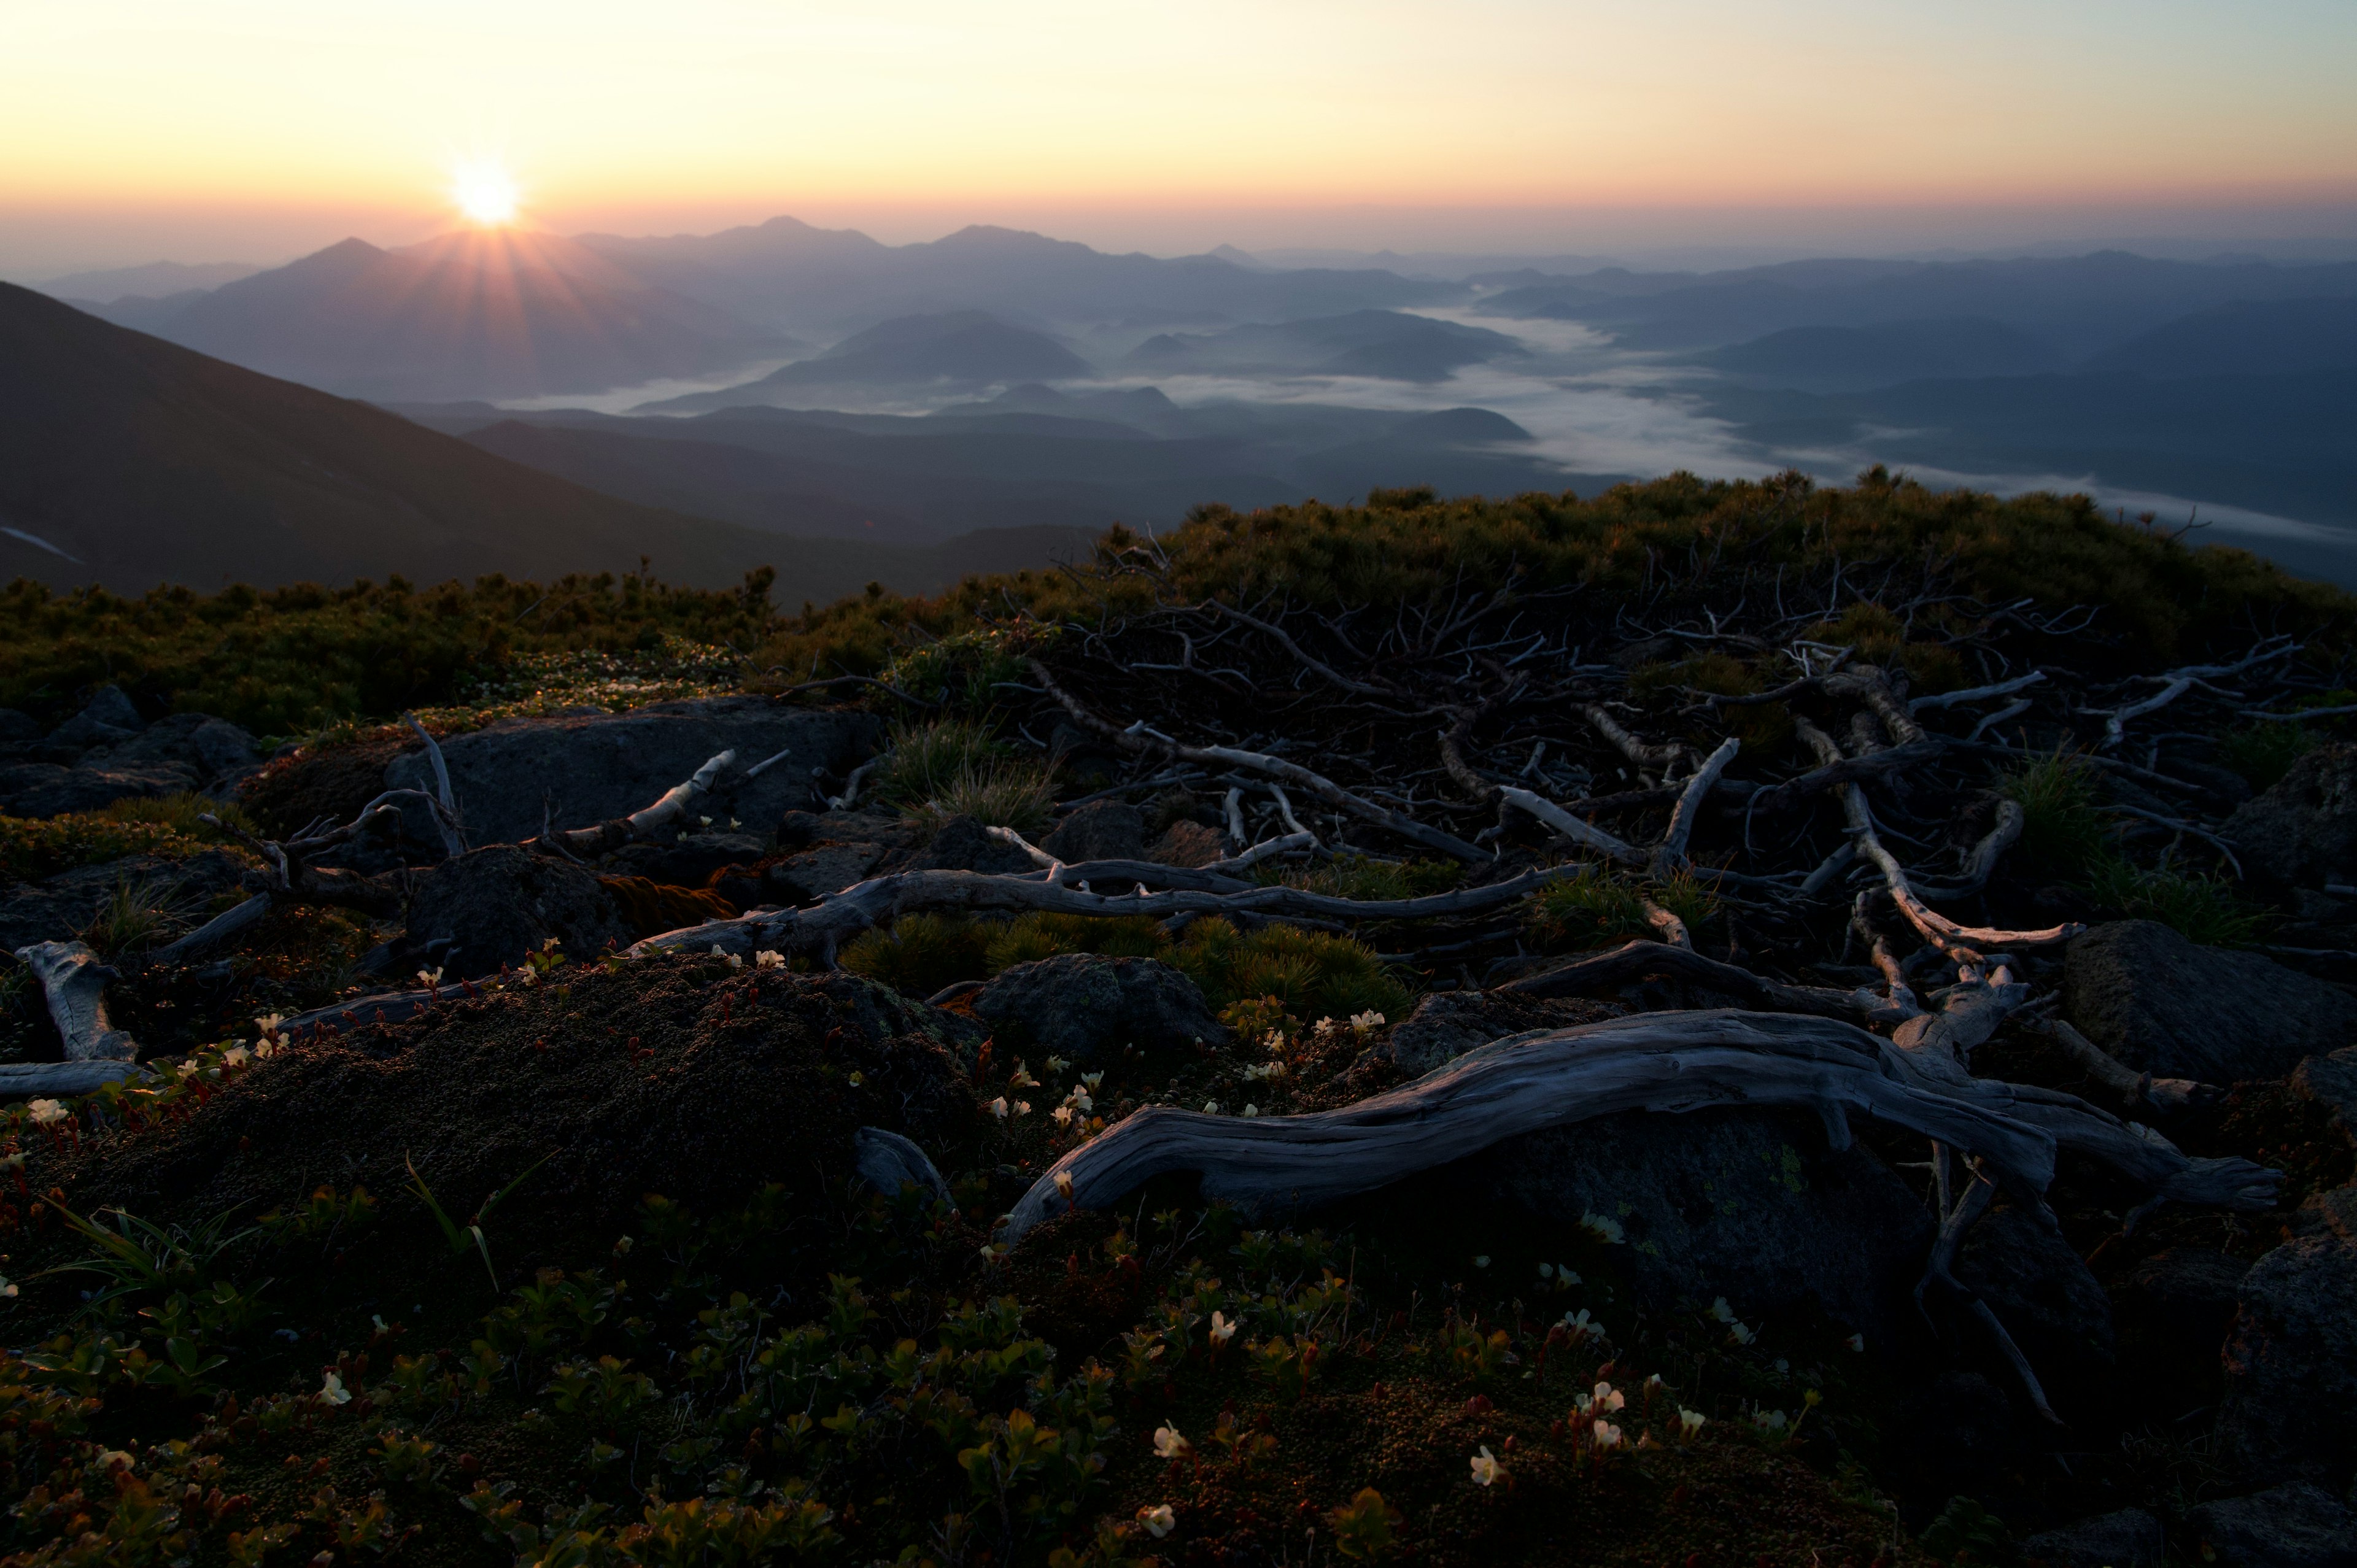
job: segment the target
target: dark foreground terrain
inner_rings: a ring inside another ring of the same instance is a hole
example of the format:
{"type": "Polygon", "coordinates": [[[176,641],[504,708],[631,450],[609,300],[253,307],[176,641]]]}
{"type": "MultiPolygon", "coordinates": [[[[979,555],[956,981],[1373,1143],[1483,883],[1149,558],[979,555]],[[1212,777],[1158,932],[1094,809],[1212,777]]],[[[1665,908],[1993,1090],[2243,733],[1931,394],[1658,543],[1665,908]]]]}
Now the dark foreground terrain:
{"type": "Polygon", "coordinates": [[[1091,567],[778,617],[762,598],[595,581],[387,595],[40,599],[0,655],[0,986],[5,1146],[0,1418],[9,1563],[2343,1563],[2357,1559],[2357,770],[2348,597],[2055,500],[1937,496],[1875,473],[1847,491],[1671,480],[1600,496],[1205,514],[1157,542],[1108,535],[1091,567]]]}

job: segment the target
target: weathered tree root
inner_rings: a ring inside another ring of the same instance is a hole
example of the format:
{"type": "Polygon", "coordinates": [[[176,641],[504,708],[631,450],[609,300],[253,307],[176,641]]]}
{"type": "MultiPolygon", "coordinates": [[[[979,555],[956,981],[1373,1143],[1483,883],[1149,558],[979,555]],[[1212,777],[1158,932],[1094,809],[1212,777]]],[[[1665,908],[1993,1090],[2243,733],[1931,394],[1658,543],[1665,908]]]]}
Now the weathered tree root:
{"type": "Polygon", "coordinates": [[[716,949],[741,955],[764,949],[819,954],[829,961],[838,946],[867,929],[920,909],[1019,913],[1034,911],[1099,917],[1230,915],[1328,919],[1422,919],[1483,910],[1517,900],[1555,881],[1587,874],[1585,865],[1539,868],[1502,882],[1408,899],[1353,900],[1285,886],[1247,885],[1214,872],[1120,861],[1075,864],[1026,875],[995,875],[952,870],[908,871],[871,879],[825,897],[809,908],[761,911],[649,937],[628,950],[630,954],[716,949]],[[1125,883],[1140,890],[1118,896],[1084,891],[1078,883],[1125,883]],[[1163,883],[1167,892],[1145,891],[1148,882],[1163,883]]]}
{"type": "Polygon", "coordinates": [[[129,1035],[112,1027],[102,996],[105,983],[114,974],[84,943],[48,941],[16,950],[15,957],[31,970],[43,987],[48,1013],[59,1034],[67,1062],[134,1061],[137,1047],[129,1035]]]}
{"type": "Polygon", "coordinates": [[[2147,1130],[2130,1127],[2070,1097],[1964,1077],[1962,1085],[1943,1081],[1928,1050],[1908,1051],[1832,1019],[1716,1010],[1636,1015],[1565,1030],[1507,1037],[1469,1053],[1414,1083],[1335,1112],[1244,1120],[1150,1106],[1058,1160],[1013,1209],[1004,1239],[1010,1246],[1041,1220],[1072,1207],[1104,1208],[1153,1176],[1179,1169],[1200,1172],[1203,1195],[1253,1211],[1318,1205],[1365,1191],[1538,1129],[1634,1109],[1673,1113],[1726,1106],[1790,1106],[1815,1111],[1836,1149],[1850,1143],[1849,1114],[1863,1112],[1975,1155],[2023,1191],[2042,1192],[2053,1177],[2058,1145],[2103,1158],[2162,1197],[2255,1209],[2271,1204],[2281,1175],[2238,1159],[2192,1160],[2147,1130]]]}
{"type": "Polygon", "coordinates": [[[1132,753],[1164,752],[1178,759],[1209,766],[1243,768],[1301,788],[1327,802],[1408,840],[1469,864],[1488,864],[1495,856],[1447,832],[1382,807],[1298,765],[1268,755],[1223,746],[1191,746],[1146,729],[1142,723],[1125,730],[1099,717],[1057,682],[1051,672],[1036,658],[1028,664],[1043,689],[1064,707],[1077,724],[1132,753]]]}
{"type": "Polygon", "coordinates": [[[1872,993],[1791,985],[1767,980],[1747,969],[1709,958],[1692,950],[1639,938],[1609,950],[1579,958],[1563,965],[1498,986],[1499,991],[1539,997],[1571,996],[1651,978],[1670,978],[1701,984],[1743,1002],[1751,1010],[1802,1014],[1863,1023],[1880,1002],[1872,993]]]}

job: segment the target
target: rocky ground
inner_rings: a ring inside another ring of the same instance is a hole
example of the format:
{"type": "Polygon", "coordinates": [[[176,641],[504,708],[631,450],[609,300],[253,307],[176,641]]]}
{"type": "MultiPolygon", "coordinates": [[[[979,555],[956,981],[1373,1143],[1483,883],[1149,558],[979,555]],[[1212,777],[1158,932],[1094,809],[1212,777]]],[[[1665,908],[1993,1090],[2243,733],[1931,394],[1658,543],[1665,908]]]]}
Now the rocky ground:
{"type": "Polygon", "coordinates": [[[2060,618],[1839,609],[1696,620],[1491,603],[1392,629],[1188,607],[1060,639],[1021,628],[932,673],[417,731],[393,724],[275,755],[203,714],[146,718],[112,689],[55,730],[0,714],[5,945],[104,961],[98,1022],[10,971],[0,1071],[12,1079],[0,1436],[17,1561],[1239,1563],[1395,1562],[2352,1563],[2357,1543],[2357,746],[2335,741],[2339,667],[2277,637],[2148,671],[2060,618]],[[1253,1186],[1291,1130],[1368,1170],[1313,1202],[1253,1186]],[[1781,1079],[1716,1054],[1763,1016],[1808,1034],[1809,1072],[1781,1079]],[[1342,1145],[1372,1123],[1448,1130],[1447,1158],[1342,1145]],[[1485,1077],[1545,1058],[1554,1074],[1469,1111],[1485,1077]]]}

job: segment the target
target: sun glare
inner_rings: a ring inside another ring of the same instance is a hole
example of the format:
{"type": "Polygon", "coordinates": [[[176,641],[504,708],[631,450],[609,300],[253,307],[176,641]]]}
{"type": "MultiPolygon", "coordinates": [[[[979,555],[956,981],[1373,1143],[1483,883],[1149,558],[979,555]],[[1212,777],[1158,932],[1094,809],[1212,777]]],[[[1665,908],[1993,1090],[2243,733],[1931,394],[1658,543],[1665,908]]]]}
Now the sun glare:
{"type": "Polygon", "coordinates": [[[513,180],[502,166],[491,161],[470,161],[458,165],[454,173],[451,194],[457,207],[468,220],[486,227],[500,226],[514,220],[519,196],[513,180]]]}

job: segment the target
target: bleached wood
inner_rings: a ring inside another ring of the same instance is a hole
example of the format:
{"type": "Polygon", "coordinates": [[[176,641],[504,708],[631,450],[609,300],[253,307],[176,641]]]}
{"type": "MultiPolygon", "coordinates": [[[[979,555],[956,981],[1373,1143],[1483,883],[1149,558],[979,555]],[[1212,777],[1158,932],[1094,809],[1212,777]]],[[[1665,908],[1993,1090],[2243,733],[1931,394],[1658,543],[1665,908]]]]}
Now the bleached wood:
{"type": "Polygon", "coordinates": [[[1855,1026],[1824,1018],[1722,1011],[1650,1014],[1501,1039],[1468,1054],[1413,1083],[1333,1112],[1244,1119],[1149,1106],[1059,1159],[1015,1207],[1003,1237],[1009,1244],[1067,1207],[1057,1178],[1070,1177],[1072,1207],[1103,1208],[1156,1176],[1182,1169],[1200,1173],[1202,1195],[1257,1213],[1327,1203],[1470,1155],[1523,1133],[1631,1110],[1679,1113],[1709,1108],[1781,1106],[1815,1111],[1837,1147],[1848,1143],[1848,1115],[1864,1112],[1975,1155],[2025,1191],[2041,1192],[2051,1181],[2058,1145],[2083,1149],[2169,1197],[2251,1208],[2271,1203],[2280,1176],[2240,1160],[2192,1161],[2145,1129],[2129,1129],[2079,1101],[1996,1083],[1990,1091],[1960,1093],[1899,1059],[1906,1054],[1855,1026]]]}
{"type": "Polygon", "coordinates": [[[112,1027],[102,993],[113,973],[85,943],[46,941],[16,950],[15,957],[30,969],[43,988],[48,1010],[62,1041],[65,1058],[70,1062],[135,1060],[136,1045],[129,1035],[112,1027]]]}

